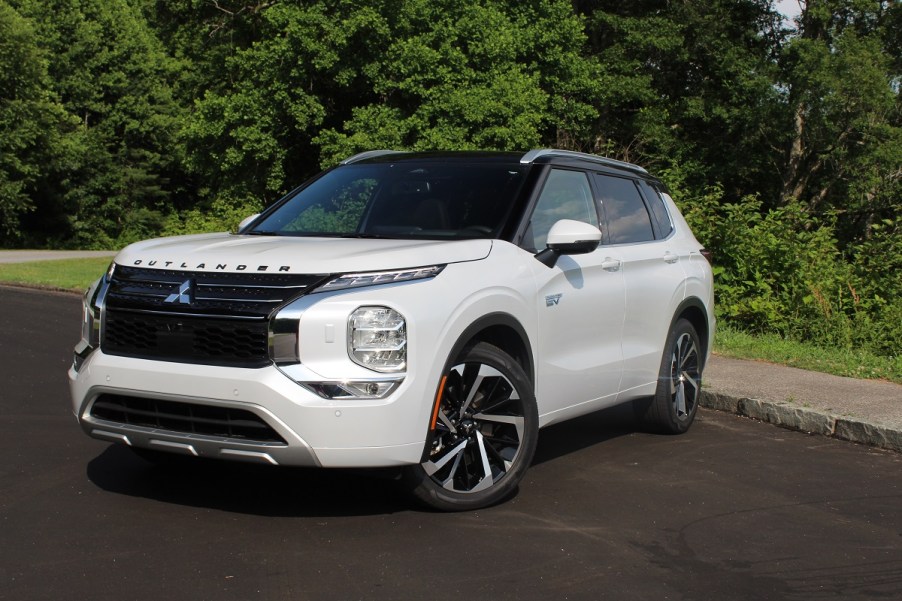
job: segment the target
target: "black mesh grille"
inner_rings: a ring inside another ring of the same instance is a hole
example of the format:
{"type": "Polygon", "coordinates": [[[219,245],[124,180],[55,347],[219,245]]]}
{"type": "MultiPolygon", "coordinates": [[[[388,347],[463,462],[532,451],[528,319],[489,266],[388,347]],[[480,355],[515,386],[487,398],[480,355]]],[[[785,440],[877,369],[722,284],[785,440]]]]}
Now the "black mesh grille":
{"type": "Polygon", "coordinates": [[[262,367],[269,363],[267,321],[234,321],[219,318],[207,319],[196,317],[154,315],[116,311],[108,311],[103,346],[104,352],[150,359],[242,367],[262,367]]]}
{"type": "Polygon", "coordinates": [[[259,417],[250,411],[171,401],[107,394],[99,396],[91,408],[91,416],[111,422],[177,432],[261,442],[288,444],[281,436],[259,417]]]}
{"type": "Polygon", "coordinates": [[[254,368],[269,364],[267,321],[274,311],[324,280],[326,276],[318,275],[199,272],[149,269],[117,266],[105,300],[106,312],[103,330],[102,349],[109,354],[178,362],[254,368]]]}

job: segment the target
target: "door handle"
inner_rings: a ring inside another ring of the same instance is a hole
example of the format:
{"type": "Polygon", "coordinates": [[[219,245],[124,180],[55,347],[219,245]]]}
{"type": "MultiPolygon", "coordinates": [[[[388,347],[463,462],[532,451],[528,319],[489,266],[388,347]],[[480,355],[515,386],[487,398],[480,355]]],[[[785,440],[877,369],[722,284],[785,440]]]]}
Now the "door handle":
{"type": "Polygon", "coordinates": [[[671,264],[678,262],[679,256],[669,251],[664,254],[663,258],[666,263],[671,264]]]}
{"type": "Polygon", "coordinates": [[[622,260],[607,257],[601,262],[601,266],[605,271],[615,272],[620,270],[622,264],[622,260]]]}

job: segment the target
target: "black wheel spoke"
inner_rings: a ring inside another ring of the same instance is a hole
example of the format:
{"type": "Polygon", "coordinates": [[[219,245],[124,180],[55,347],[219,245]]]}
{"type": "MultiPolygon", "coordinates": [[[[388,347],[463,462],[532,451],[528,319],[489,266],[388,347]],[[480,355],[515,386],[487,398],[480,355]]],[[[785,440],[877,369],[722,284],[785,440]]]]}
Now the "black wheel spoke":
{"type": "Polygon", "coordinates": [[[482,414],[493,414],[503,407],[512,402],[519,401],[519,398],[515,396],[515,391],[512,392],[497,399],[492,398],[492,403],[481,411],[482,414]]]}

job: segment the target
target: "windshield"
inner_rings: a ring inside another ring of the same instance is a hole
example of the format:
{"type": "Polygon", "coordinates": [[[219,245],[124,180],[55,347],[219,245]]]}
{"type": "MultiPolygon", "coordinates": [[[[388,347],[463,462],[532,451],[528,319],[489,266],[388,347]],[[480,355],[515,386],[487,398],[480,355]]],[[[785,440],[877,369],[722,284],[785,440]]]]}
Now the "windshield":
{"type": "Polygon", "coordinates": [[[328,172],[279,205],[252,228],[244,233],[262,235],[455,239],[498,236],[523,179],[523,170],[519,164],[457,162],[439,163],[435,161],[419,163],[407,162],[345,165],[328,172]]]}

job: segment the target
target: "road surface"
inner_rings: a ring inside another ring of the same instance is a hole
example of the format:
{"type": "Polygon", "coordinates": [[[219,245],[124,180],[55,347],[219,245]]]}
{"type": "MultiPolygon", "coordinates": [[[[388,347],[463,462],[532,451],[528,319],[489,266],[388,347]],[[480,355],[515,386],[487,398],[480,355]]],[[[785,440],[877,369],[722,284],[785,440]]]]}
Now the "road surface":
{"type": "Polygon", "coordinates": [[[85,437],[71,414],[65,373],[79,332],[80,306],[76,296],[0,287],[0,600],[169,600],[526,600],[669,599],[673,600],[850,599],[902,598],[902,455],[796,432],[704,409],[689,434],[673,437],[639,433],[624,412],[605,412],[542,430],[536,459],[516,497],[503,505],[471,513],[441,514],[420,509],[397,489],[391,473],[273,468],[222,463],[166,469],[145,462],[124,448],[85,437]]]}

